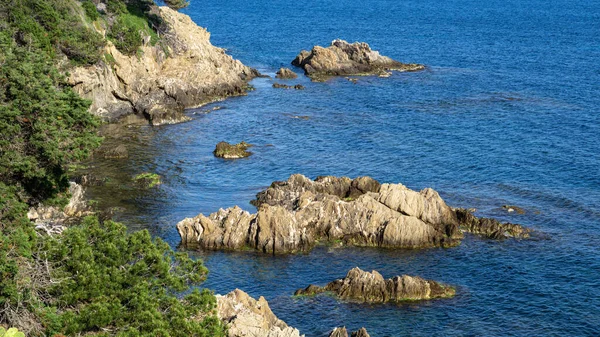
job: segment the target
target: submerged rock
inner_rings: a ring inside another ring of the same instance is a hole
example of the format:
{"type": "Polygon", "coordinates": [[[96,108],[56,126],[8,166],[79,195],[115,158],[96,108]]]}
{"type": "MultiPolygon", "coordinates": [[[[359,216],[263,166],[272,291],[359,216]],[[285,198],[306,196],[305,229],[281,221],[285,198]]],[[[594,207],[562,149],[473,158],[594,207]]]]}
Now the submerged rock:
{"type": "Polygon", "coordinates": [[[380,55],[378,51],[373,51],[367,43],[351,43],[341,40],[334,40],[329,47],[325,48],[316,45],[310,52],[304,50],[292,61],[292,65],[303,68],[307,76],[314,78],[334,76],[363,75],[384,75],[388,74],[388,70],[403,71],[414,71],[423,70],[425,67],[419,64],[407,64],[396,61],[388,57],[380,55]]]}
{"type": "Polygon", "coordinates": [[[221,210],[207,217],[201,214],[194,218],[187,218],[176,225],[184,244],[215,250],[221,249],[234,250],[248,247],[266,253],[290,253],[310,250],[319,242],[342,243],[349,245],[400,248],[446,247],[457,245],[462,237],[454,211],[444,203],[437,192],[431,189],[425,189],[420,192],[413,191],[400,184],[382,184],[369,177],[355,178],[319,177],[314,181],[302,175],[292,175],[286,182],[275,182],[266,190],[258,194],[253,204],[259,208],[257,214],[251,214],[237,207],[221,210]]]}
{"type": "Polygon", "coordinates": [[[299,84],[297,84],[292,86],[284,84],[276,83],[275,83],[271,86],[274,88],[292,89],[299,90],[304,90],[305,88],[303,85],[299,84]]]}
{"type": "Polygon", "coordinates": [[[215,149],[213,152],[216,157],[228,159],[235,159],[247,157],[251,155],[252,153],[246,150],[253,145],[243,142],[233,145],[223,141],[217,144],[215,149]]]}
{"type": "Polygon", "coordinates": [[[289,68],[285,68],[281,67],[276,73],[276,78],[285,79],[293,79],[297,78],[297,74],[290,69],[289,68]]]}
{"type": "Polygon", "coordinates": [[[524,209],[520,207],[512,205],[503,205],[502,208],[508,212],[510,213],[515,212],[521,215],[526,213],[524,209]]]}
{"type": "Polygon", "coordinates": [[[497,220],[489,218],[479,218],[473,215],[473,213],[469,210],[460,208],[455,210],[461,228],[465,231],[484,236],[492,239],[513,238],[521,239],[530,237],[531,230],[520,225],[509,223],[501,223],[497,220]]]}
{"type": "Polygon", "coordinates": [[[155,45],[147,44],[141,47],[136,55],[129,56],[123,54],[108,40],[103,52],[105,61],[88,67],[77,67],[70,71],[69,82],[77,93],[83,97],[93,101],[89,112],[111,121],[133,113],[143,116],[155,125],[173,123],[189,120],[183,113],[183,109],[194,107],[226,97],[245,93],[248,81],[259,75],[257,71],[244,65],[225,53],[223,49],[213,46],[210,42],[210,35],[205,29],[198,26],[186,15],[165,7],[157,7],[152,9],[159,18],[161,23],[160,27],[161,42],[155,45]]]}
{"type": "Polygon", "coordinates": [[[297,329],[290,327],[284,322],[276,317],[271,310],[266,300],[261,296],[257,301],[241,290],[237,289],[223,296],[216,294],[217,304],[217,316],[227,325],[228,331],[228,337],[300,337],[300,333],[297,329]]]}
{"type": "Polygon", "coordinates": [[[435,281],[423,279],[419,277],[406,275],[398,276],[385,280],[381,274],[376,271],[368,272],[362,270],[357,267],[350,270],[347,274],[345,278],[336,280],[323,287],[311,285],[304,289],[300,289],[295,292],[295,295],[305,295],[310,296],[325,292],[331,292],[341,299],[360,302],[375,303],[426,300],[438,298],[447,298],[455,296],[455,289],[449,286],[443,285],[435,281]]]}

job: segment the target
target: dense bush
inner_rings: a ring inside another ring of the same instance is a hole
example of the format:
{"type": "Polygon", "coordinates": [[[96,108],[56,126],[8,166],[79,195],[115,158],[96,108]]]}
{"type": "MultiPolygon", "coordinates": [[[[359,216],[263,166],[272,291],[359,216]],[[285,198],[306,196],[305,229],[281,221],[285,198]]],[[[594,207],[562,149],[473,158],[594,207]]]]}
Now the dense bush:
{"type": "Polygon", "coordinates": [[[13,27],[17,42],[21,45],[26,45],[30,48],[37,48],[53,57],[56,50],[63,52],[74,64],[93,64],[99,61],[102,54],[100,49],[104,45],[104,41],[99,33],[87,26],[80,16],[83,14],[76,2],[60,0],[6,0],[5,10],[7,23],[13,27]]]}
{"type": "Polygon", "coordinates": [[[54,272],[53,278],[60,281],[50,291],[57,305],[44,313],[48,334],[61,333],[72,335],[89,332],[103,333],[102,328],[110,328],[110,335],[137,336],[223,336],[224,328],[215,316],[208,313],[215,307],[215,299],[211,292],[195,290],[179,300],[174,294],[188,289],[190,285],[200,283],[205,279],[207,271],[200,261],[191,260],[186,254],[173,252],[167,244],[159,239],[152,240],[148,231],[141,231],[127,235],[125,226],[109,221],[101,224],[97,218],[87,217],[81,225],[67,230],[58,238],[47,238],[44,244],[44,250],[54,272]]]}
{"type": "Polygon", "coordinates": [[[94,21],[98,19],[100,15],[99,14],[97,9],[93,2],[90,0],[86,0],[82,2],[82,6],[88,18],[92,21],[94,21]]]}

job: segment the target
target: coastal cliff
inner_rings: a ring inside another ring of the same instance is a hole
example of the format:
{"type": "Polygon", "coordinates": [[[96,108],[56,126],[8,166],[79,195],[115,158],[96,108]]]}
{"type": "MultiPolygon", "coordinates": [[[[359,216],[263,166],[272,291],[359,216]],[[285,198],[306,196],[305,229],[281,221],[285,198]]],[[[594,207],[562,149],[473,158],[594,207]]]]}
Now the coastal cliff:
{"type": "MultiPolygon", "coordinates": [[[[187,119],[182,113],[185,108],[195,107],[224,97],[244,94],[247,87],[247,82],[258,75],[257,71],[244,65],[239,61],[226,54],[224,49],[213,46],[210,42],[210,33],[195,24],[190,17],[167,7],[155,7],[154,12],[161,20],[159,35],[161,43],[152,45],[150,36],[144,36],[144,43],[134,55],[127,55],[118,50],[112,42],[107,41],[103,51],[103,59],[94,65],[74,68],[70,71],[69,82],[80,96],[92,100],[91,113],[109,121],[114,121],[124,116],[134,114],[145,117],[154,125],[174,123],[187,119]]],[[[107,32],[100,29],[100,33],[106,36],[107,32]]]]}

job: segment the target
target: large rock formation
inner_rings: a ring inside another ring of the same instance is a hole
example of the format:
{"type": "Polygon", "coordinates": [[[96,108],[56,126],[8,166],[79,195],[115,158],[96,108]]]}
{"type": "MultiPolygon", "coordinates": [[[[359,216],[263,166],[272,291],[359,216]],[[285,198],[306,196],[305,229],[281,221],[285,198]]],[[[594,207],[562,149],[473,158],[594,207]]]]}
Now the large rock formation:
{"type": "Polygon", "coordinates": [[[447,298],[455,295],[455,289],[451,287],[443,285],[435,281],[420,278],[406,275],[398,276],[385,280],[381,274],[376,271],[366,272],[357,267],[350,270],[347,274],[345,278],[336,280],[322,287],[311,285],[304,289],[300,289],[295,292],[295,295],[306,295],[310,296],[325,292],[333,292],[339,299],[354,301],[372,303],[397,302],[403,301],[426,300],[438,298],[447,298]]]}
{"type": "Polygon", "coordinates": [[[300,333],[297,329],[290,327],[284,322],[276,317],[271,310],[266,300],[261,296],[257,301],[241,290],[237,289],[224,296],[217,295],[217,316],[228,326],[228,337],[300,337],[300,333]]]}
{"type": "Polygon", "coordinates": [[[267,253],[287,253],[311,250],[317,242],[343,243],[348,245],[405,248],[444,247],[456,245],[462,236],[455,213],[433,189],[425,189],[420,192],[413,191],[400,184],[382,184],[368,177],[354,178],[320,177],[313,181],[302,175],[292,175],[286,182],[275,182],[265,191],[259,193],[254,203],[258,208],[257,214],[251,214],[237,207],[221,210],[207,217],[201,214],[194,218],[187,218],[176,225],[184,244],[197,245],[205,249],[224,249],[233,250],[248,247],[267,253]]]}
{"type": "Polygon", "coordinates": [[[320,46],[316,46],[310,51],[303,50],[292,62],[293,65],[304,69],[305,74],[315,79],[332,76],[363,75],[387,75],[387,70],[406,71],[414,71],[423,70],[425,66],[418,64],[407,64],[396,61],[388,57],[380,55],[379,52],[371,50],[368,44],[356,42],[351,44],[342,40],[334,40],[329,47],[325,48],[320,46]]]}
{"type": "Polygon", "coordinates": [[[249,80],[258,75],[257,71],[245,66],[225,53],[223,49],[215,47],[209,41],[210,35],[206,30],[196,25],[188,16],[165,7],[160,7],[157,11],[164,23],[161,28],[161,43],[154,46],[147,44],[140,48],[138,55],[128,56],[122,54],[109,41],[104,51],[105,62],[92,66],[70,70],[69,82],[81,96],[92,100],[91,112],[108,120],[115,120],[122,116],[135,113],[144,116],[153,124],[173,123],[184,120],[183,109],[198,106],[226,96],[243,94],[249,80]]]}

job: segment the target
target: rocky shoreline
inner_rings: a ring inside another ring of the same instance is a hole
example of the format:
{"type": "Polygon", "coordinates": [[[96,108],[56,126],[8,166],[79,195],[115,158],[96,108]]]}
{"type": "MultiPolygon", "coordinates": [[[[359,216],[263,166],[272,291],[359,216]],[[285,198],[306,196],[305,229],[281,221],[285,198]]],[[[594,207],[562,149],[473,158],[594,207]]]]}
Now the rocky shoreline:
{"type": "Polygon", "coordinates": [[[153,125],[177,123],[188,119],[183,113],[184,109],[198,106],[230,96],[243,95],[250,80],[259,75],[258,71],[244,65],[239,61],[226,54],[224,49],[213,46],[210,42],[210,33],[195,24],[190,17],[166,7],[157,7],[157,14],[163,21],[160,44],[153,45],[146,43],[137,55],[129,56],[122,54],[109,40],[104,51],[104,61],[92,66],[75,68],[70,72],[69,83],[80,96],[92,100],[91,113],[112,122],[129,115],[135,115],[148,120],[153,125]]]}

